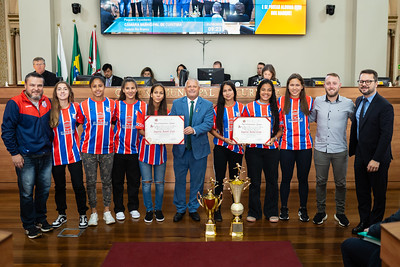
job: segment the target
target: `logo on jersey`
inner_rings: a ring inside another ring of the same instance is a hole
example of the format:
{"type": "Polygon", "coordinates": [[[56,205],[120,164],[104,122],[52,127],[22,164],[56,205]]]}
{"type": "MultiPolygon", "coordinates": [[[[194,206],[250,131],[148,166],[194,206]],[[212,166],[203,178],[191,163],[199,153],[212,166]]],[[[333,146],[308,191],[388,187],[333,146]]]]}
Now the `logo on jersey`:
{"type": "Polygon", "coordinates": [[[64,132],[63,132],[60,134],[67,135],[72,134],[72,130],[71,123],[70,121],[65,121],[63,125],[64,125],[64,132]]]}
{"type": "Polygon", "coordinates": [[[131,116],[127,116],[126,119],[125,128],[128,129],[133,129],[133,117],[131,116]]]}
{"type": "Polygon", "coordinates": [[[104,113],[100,112],[98,112],[97,115],[97,122],[94,123],[97,125],[105,125],[105,117],[104,113]]]}
{"type": "Polygon", "coordinates": [[[42,103],[42,107],[46,108],[47,106],[47,105],[46,101],[43,101],[42,103]]]}

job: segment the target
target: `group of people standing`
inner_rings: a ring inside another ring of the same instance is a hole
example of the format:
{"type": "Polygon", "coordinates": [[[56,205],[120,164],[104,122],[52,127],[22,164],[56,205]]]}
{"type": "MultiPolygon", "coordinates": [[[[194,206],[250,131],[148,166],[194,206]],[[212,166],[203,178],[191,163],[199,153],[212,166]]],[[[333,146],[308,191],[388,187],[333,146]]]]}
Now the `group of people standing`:
{"type": "MultiPolygon", "coordinates": [[[[360,224],[352,230],[356,233],[383,219],[388,171],[391,158],[390,144],[393,131],[393,107],[377,91],[377,73],[372,70],[363,70],[359,77],[359,90],[364,95],[357,99],[355,107],[351,100],[339,95],[340,77],[334,73],[327,74],[325,81],[326,95],[314,99],[306,95],[303,77],[295,72],[287,80],[285,94],[277,99],[273,80],[263,79],[258,83],[255,100],[245,105],[236,100],[237,92],[234,84],[228,80],[221,84],[216,106],[199,96],[200,86],[196,79],[188,79],[185,85],[186,96],[174,101],[170,112],[167,108],[166,89],[160,84],[155,84],[151,87],[148,105],[140,99],[136,82],[131,78],[124,78],[118,100],[112,100],[105,96],[106,80],[100,76],[93,76],[89,83],[92,96],[80,104],[75,103],[72,88],[65,82],[58,82],[54,88],[52,102],[43,95],[44,78],[36,73],[29,73],[25,79],[25,90],[7,103],[2,124],[2,137],[16,167],[21,203],[21,218],[28,237],[33,238],[60,226],[67,221],[65,169],[69,169],[80,219],[78,227],[96,226],[99,221],[96,192],[97,168],[100,168],[104,208],[103,219],[106,224],[116,223],[110,209],[113,195],[116,220],[125,220],[125,208],[123,199],[124,185],[126,176],[129,215],[135,219],[140,218],[139,207],[139,190],[141,177],[144,204],[146,208],[145,222],[164,221],[162,210],[167,154],[165,145],[146,144],[144,136],[145,132],[146,115],[184,115],[184,144],[174,145],[172,150],[174,159],[175,187],[173,202],[177,211],[173,219],[174,223],[182,220],[187,210],[192,220],[199,221],[197,193],[203,191],[208,156],[211,152],[208,140],[208,132],[214,136],[214,166],[216,182],[215,194],[219,195],[222,191],[227,165],[230,179],[238,172],[234,168],[237,163],[241,164],[244,154],[251,180],[247,221],[254,222],[264,216],[272,223],[289,219],[288,201],[292,176],[296,164],[300,200],[298,214],[300,221],[308,222],[307,202],[308,196],[308,176],[311,164],[313,142],[309,127],[311,121],[317,122],[314,158],[317,177],[317,212],[312,222],[320,225],[328,218],[325,212],[326,188],[329,167],[332,163],[336,189],[336,213],[334,217],[342,227],[348,226],[349,222],[344,212],[345,204],[347,163],[348,157],[346,131],[348,118],[352,119],[349,154],[356,154],[355,165],[356,191],[359,204],[360,224]],[[240,145],[233,140],[232,126],[235,117],[268,117],[271,124],[270,138],[268,143],[240,145]],[[59,217],[50,225],[46,220],[46,202],[49,194],[51,171],[55,182],[55,197],[59,217]],[[263,171],[266,181],[266,190],[263,209],[260,198],[261,176],[263,171]],[[186,177],[190,171],[190,187],[189,200],[186,199],[186,177]],[[86,216],[86,191],[91,212],[89,221],[86,216]],[[280,163],[283,179],[278,190],[278,170],[280,163]],[[155,202],[153,206],[151,191],[151,183],[155,183],[155,202]],[[77,125],[82,125],[83,131],[79,140],[77,125]],[[83,182],[82,164],[86,175],[86,190],[83,182]],[[374,196],[374,204],[371,211],[371,189],[374,196]],[[280,212],[278,206],[279,194],[281,201],[280,212]]],[[[216,221],[222,221],[222,215],[219,209],[214,214],[216,221]]]]}

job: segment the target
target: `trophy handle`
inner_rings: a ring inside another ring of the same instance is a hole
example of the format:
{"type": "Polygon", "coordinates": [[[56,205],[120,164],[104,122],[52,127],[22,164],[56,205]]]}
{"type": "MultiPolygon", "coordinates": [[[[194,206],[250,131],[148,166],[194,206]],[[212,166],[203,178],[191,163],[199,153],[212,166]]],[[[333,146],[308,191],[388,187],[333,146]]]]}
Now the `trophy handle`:
{"type": "Polygon", "coordinates": [[[243,189],[242,191],[246,190],[249,186],[251,184],[250,179],[247,179],[245,183],[247,183],[243,189]]]}
{"type": "Polygon", "coordinates": [[[198,202],[200,205],[200,206],[204,207],[203,203],[201,202],[203,202],[203,198],[200,193],[201,192],[198,192],[197,197],[198,202]]]}
{"type": "Polygon", "coordinates": [[[216,208],[217,208],[222,204],[223,198],[223,192],[221,192],[218,198],[219,200],[219,202],[216,208]]]}

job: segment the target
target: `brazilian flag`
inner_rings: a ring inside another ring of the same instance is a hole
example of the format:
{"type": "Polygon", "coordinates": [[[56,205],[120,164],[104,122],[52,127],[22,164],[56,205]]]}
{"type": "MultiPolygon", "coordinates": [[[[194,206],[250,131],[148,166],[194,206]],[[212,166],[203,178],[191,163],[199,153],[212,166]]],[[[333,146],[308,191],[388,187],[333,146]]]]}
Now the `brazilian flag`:
{"type": "Polygon", "coordinates": [[[74,37],[72,54],[72,58],[70,76],[70,84],[72,85],[78,75],[82,75],[83,71],[82,58],[79,45],[77,29],[76,24],[74,24],[74,37]]]}

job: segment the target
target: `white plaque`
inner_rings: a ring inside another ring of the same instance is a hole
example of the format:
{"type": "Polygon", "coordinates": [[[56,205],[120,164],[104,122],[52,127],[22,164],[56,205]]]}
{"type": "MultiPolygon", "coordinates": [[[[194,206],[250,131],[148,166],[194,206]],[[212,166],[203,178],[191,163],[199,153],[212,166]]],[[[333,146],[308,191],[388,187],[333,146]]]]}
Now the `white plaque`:
{"type": "Polygon", "coordinates": [[[233,123],[233,140],[239,144],[265,144],[270,141],[271,127],[271,123],[269,117],[236,117],[233,123]]]}
{"type": "Polygon", "coordinates": [[[147,144],[184,144],[184,116],[145,116],[145,140],[147,144]]]}

